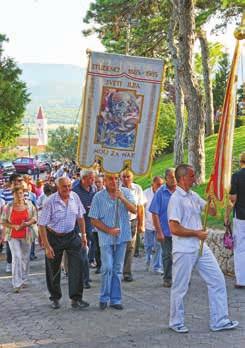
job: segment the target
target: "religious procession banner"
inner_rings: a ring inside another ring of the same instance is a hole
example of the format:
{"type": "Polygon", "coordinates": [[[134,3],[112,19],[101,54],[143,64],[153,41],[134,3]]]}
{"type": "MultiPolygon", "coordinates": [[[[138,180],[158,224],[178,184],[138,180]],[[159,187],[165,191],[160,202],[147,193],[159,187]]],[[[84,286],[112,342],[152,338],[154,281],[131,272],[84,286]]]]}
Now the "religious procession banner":
{"type": "Polygon", "coordinates": [[[83,105],[80,111],[81,123],[78,150],[78,161],[81,167],[87,168],[93,166],[95,160],[100,159],[104,171],[112,173],[118,173],[127,166],[138,176],[147,173],[151,163],[152,146],[158,110],[163,72],[163,62],[158,59],[153,59],[104,53],[90,52],[85,89],[83,97],[83,105]]]}
{"type": "Polygon", "coordinates": [[[238,62],[240,55],[240,41],[237,40],[234,54],[231,66],[231,70],[228,78],[222,113],[218,135],[215,154],[213,169],[207,186],[206,193],[216,201],[227,203],[228,196],[230,188],[232,165],[232,155],[236,109],[236,105],[237,97],[236,99],[237,84],[238,62]]]}

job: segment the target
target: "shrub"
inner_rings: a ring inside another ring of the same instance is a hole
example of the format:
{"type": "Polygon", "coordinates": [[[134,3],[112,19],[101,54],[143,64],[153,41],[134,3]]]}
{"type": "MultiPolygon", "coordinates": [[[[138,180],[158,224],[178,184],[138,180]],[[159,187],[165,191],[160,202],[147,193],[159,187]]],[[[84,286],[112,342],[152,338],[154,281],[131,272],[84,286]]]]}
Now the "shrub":
{"type": "Polygon", "coordinates": [[[174,104],[170,102],[169,103],[161,102],[160,107],[157,126],[154,138],[153,149],[153,157],[155,158],[159,156],[164,152],[172,152],[173,147],[175,132],[176,123],[175,108],[174,104]]]}

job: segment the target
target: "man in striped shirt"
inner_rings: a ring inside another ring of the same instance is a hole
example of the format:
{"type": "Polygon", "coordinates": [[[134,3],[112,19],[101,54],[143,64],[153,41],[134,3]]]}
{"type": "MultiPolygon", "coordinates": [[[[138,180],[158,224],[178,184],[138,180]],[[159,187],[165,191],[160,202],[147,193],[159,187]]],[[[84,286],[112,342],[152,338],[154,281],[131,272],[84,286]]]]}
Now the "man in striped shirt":
{"type": "Polygon", "coordinates": [[[131,232],[128,212],[136,214],[136,202],[132,193],[126,188],[118,189],[118,175],[112,174],[105,174],[105,189],[96,193],[93,199],[89,214],[92,223],[98,232],[99,239],[99,243],[101,251],[102,270],[101,277],[100,304],[100,309],[105,310],[109,302],[111,307],[118,310],[123,310],[122,302],[121,287],[121,278],[127,242],[131,240],[131,232]]]}
{"type": "Polygon", "coordinates": [[[52,302],[52,308],[56,309],[60,307],[59,300],[62,296],[60,284],[60,278],[61,270],[60,266],[64,249],[67,253],[68,258],[69,276],[68,280],[69,284],[69,296],[71,300],[71,304],[73,308],[82,309],[88,307],[88,303],[82,300],[83,290],[82,274],[81,251],[81,247],[86,247],[87,244],[84,218],[85,210],[77,194],[71,191],[71,182],[69,178],[61,177],[56,180],[57,192],[51,195],[46,201],[42,210],[38,221],[41,239],[45,249],[46,273],[47,286],[50,293],[50,299],[52,302]],[[82,238],[76,233],[75,228],[76,221],[78,223],[82,238]]]}

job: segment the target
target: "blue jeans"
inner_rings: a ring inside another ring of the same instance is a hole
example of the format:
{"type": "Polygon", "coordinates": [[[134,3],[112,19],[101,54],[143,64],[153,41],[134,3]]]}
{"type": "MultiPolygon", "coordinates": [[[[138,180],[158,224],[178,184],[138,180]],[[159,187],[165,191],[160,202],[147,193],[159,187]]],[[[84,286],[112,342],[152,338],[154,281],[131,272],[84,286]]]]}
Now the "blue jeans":
{"type": "Polygon", "coordinates": [[[100,247],[101,253],[101,257],[102,265],[100,297],[100,302],[105,303],[110,302],[110,304],[121,304],[122,297],[121,290],[121,280],[122,272],[127,243],[125,242],[120,244],[112,245],[106,245],[100,247]]]}
{"type": "Polygon", "coordinates": [[[162,268],[161,259],[161,253],[162,255],[161,249],[161,245],[156,239],[156,232],[153,230],[146,229],[145,231],[144,238],[144,245],[146,256],[146,261],[147,265],[150,265],[152,259],[152,267],[154,271],[156,271],[162,268]]]}

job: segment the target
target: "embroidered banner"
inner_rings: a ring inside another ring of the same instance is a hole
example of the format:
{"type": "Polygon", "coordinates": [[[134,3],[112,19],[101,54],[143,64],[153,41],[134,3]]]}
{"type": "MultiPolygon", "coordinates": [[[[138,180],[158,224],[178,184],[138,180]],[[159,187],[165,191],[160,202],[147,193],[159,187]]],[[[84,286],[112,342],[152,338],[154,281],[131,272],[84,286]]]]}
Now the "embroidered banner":
{"type": "Polygon", "coordinates": [[[103,171],[117,173],[127,166],[137,175],[144,175],[150,167],[152,147],[161,89],[163,69],[163,64],[161,60],[104,53],[90,52],[86,83],[83,98],[83,106],[80,111],[81,123],[78,150],[78,161],[81,167],[87,168],[92,166],[97,159],[101,160],[103,171]]]}

